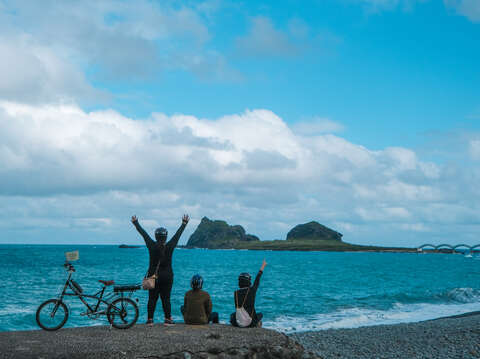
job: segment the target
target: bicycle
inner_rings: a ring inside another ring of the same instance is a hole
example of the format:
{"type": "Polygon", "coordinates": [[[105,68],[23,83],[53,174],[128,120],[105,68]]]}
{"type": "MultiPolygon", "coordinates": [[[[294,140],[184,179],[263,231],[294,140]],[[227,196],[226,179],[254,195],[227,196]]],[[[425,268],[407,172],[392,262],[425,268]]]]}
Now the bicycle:
{"type": "Polygon", "coordinates": [[[91,295],[83,293],[83,288],[71,277],[75,271],[74,265],[67,261],[63,265],[68,273],[68,276],[62,291],[57,298],[47,300],[40,305],[36,312],[36,323],[43,329],[49,331],[54,331],[59,329],[64,326],[69,316],[69,310],[63,300],[67,296],[77,297],[86,307],[86,312],[80,314],[95,320],[102,315],[106,315],[108,322],[114,327],[118,329],[127,329],[133,326],[138,319],[139,313],[138,307],[135,301],[131,299],[133,293],[141,288],[140,285],[128,285],[114,286],[112,292],[108,292],[105,296],[106,288],[115,284],[113,280],[106,281],[98,280],[103,286],[99,291],[91,295]],[[90,305],[84,298],[89,298],[97,300],[96,304],[90,305]]]}

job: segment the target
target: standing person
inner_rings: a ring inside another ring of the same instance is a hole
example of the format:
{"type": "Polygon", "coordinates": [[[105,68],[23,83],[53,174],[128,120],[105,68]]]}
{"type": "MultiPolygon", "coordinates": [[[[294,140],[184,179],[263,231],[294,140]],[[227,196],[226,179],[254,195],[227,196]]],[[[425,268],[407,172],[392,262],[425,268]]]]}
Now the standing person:
{"type": "Polygon", "coordinates": [[[190,284],[192,289],[185,293],[184,304],[181,309],[186,324],[207,324],[210,322],[215,323],[219,323],[218,312],[212,312],[212,302],[209,293],[203,290],[202,291],[203,283],[203,278],[197,274],[191,278],[190,284]]]}
{"type": "Polygon", "coordinates": [[[152,276],[155,272],[158,264],[158,270],[156,274],[155,287],[149,291],[149,297],[147,309],[148,313],[147,325],[153,325],[153,321],[156,304],[160,294],[164,315],[164,320],[165,324],[174,324],[171,314],[171,307],[170,298],[173,282],[172,255],[181,235],[185,228],[189,220],[189,216],[185,213],[182,218],[182,224],[170,241],[166,242],[167,238],[168,232],[165,228],[161,227],[155,230],[155,242],[140,225],[136,216],[132,216],[131,220],[137,230],[143,237],[149,252],[149,266],[147,276],[152,276]]]}
{"type": "MultiPolygon", "coordinates": [[[[243,307],[251,319],[251,323],[246,327],[261,327],[263,315],[262,313],[257,313],[255,309],[255,302],[256,294],[264,269],[267,264],[264,259],[261,267],[255,279],[253,286],[251,286],[251,277],[249,273],[241,273],[238,278],[239,284],[239,289],[234,292],[235,309],[243,307]]],[[[232,313],[230,317],[230,321],[233,326],[243,326],[238,323],[236,317],[236,313],[232,313]]]]}

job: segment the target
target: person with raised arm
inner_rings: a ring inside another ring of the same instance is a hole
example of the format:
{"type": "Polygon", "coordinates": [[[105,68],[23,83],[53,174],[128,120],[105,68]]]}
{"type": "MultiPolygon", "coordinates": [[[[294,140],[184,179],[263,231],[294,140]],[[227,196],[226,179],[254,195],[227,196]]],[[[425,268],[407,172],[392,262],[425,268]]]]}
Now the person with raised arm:
{"type": "Polygon", "coordinates": [[[156,276],[154,288],[149,290],[149,298],[147,308],[148,315],[147,324],[153,325],[154,314],[159,295],[160,296],[164,313],[164,324],[174,324],[171,314],[171,305],[170,298],[174,275],[172,267],[172,258],[173,252],[178,243],[179,239],[185,228],[189,220],[189,216],[185,213],[182,218],[182,224],[172,238],[167,242],[168,231],[164,228],[160,227],[155,230],[155,242],[140,225],[136,216],[132,216],[131,221],[137,230],[142,236],[145,242],[149,252],[149,266],[147,276],[149,277],[155,274],[156,276]]]}
{"type": "Polygon", "coordinates": [[[231,314],[230,321],[233,326],[242,327],[261,327],[263,315],[262,313],[257,313],[255,309],[255,303],[256,293],[265,267],[268,263],[264,259],[260,269],[254,281],[254,285],[251,285],[251,277],[249,273],[241,273],[238,278],[239,289],[234,292],[234,299],[236,312],[231,314]]]}

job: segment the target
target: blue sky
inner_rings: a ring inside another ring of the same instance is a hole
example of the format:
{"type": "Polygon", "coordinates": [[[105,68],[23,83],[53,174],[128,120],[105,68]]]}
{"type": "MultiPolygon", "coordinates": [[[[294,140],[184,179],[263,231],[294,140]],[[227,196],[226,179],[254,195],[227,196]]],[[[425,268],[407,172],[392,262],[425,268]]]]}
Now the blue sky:
{"type": "Polygon", "coordinates": [[[345,126],[344,137],[374,148],[396,145],[418,145],[427,132],[478,128],[479,104],[479,28],[478,23],[458,14],[455,10],[440,1],[414,2],[408,5],[391,1],[392,5],[375,6],[366,1],[335,1],[299,2],[230,4],[214,3],[218,6],[209,23],[209,38],[204,45],[205,51],[214,51],[223,57],[226,69],[224,74],[195,74],[178,71],[154,73],[153,79],[134,84],[130,81],[115,84],[96,81],[93,75],[92,82],[118,95],[132,94],[133,101],[125,103],[123,95],[114,100],[114,108],[122,108],[132,116],[147,116],[158,109],[169,114],[185,112],[201,117],[216,118],[228,113],[236,113],[248,108],[267,108],[278,114],[289,124],[315,117],[326,117],[345,126]],[[268,45],[259,40],[243,47],[241,41],[262,35],[270,35],[268,45]],[[305,32],[295,38],[294,31],[305,32]]]}
{"type": "Polygon", "coordinates": [[[414,246],[424,242],[460,241],[476,245],[480,226],[478,181],[480,153],[480,0],[352,0],[232,2],[112,1],[98,2],[0,1],[0,126],[0,182],[2,243],[136,243],[138,239],[127,219],[135,213],[150,231],[163,224],[173,231],[186,211],[193,217],[184,242],[203,216],[245,226],[246,230],[265,239],[284,238],[291,227],[314,219],[343,233],[346,241],[366,244],[414,246]]]}

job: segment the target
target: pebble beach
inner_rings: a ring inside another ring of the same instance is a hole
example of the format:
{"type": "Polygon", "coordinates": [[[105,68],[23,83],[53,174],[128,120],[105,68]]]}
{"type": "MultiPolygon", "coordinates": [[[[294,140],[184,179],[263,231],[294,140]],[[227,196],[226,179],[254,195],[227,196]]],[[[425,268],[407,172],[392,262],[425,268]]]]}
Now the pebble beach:
{"type": "Polygon", "coordinates": [[[480,312],[475,312],[462,315],[415,323],[373,326],[350,329],[334,329],[312,332],[295,333],[290,336],[303,345],[305,349],[313,352],[322,358],[327,359],[331,358],[366,359],[379,358],[426,359],[480,358],[480,312]]]}

